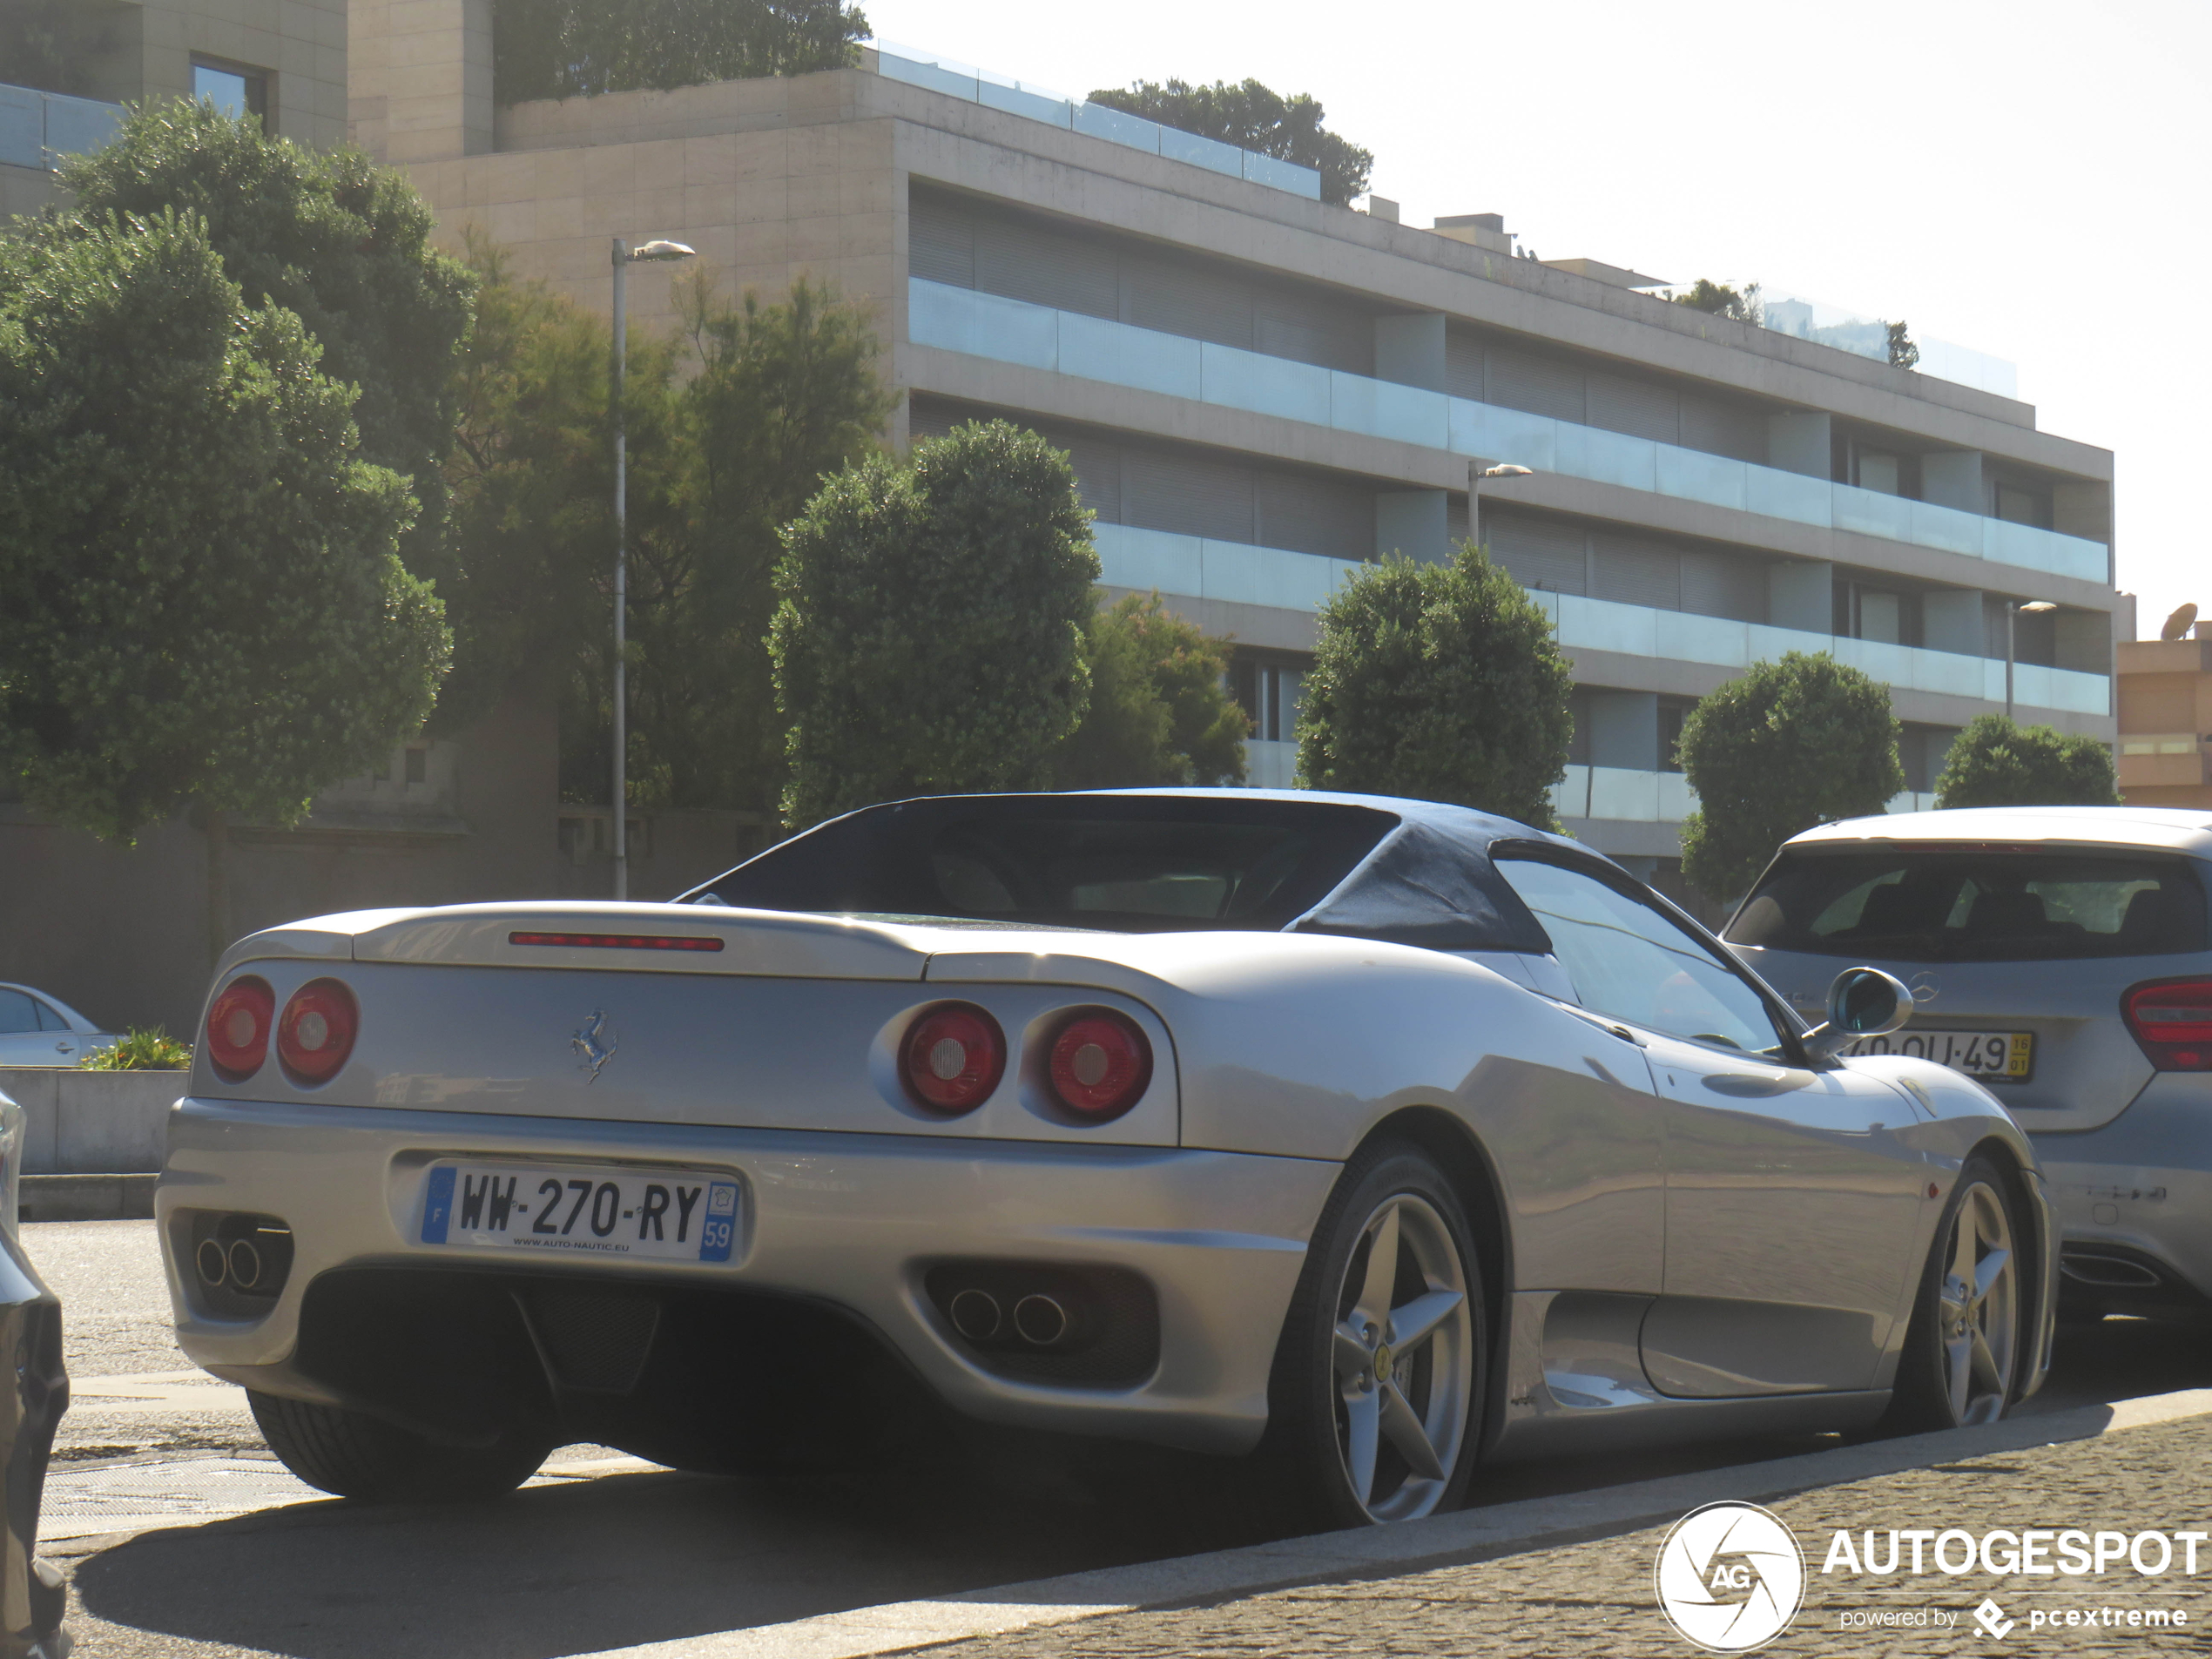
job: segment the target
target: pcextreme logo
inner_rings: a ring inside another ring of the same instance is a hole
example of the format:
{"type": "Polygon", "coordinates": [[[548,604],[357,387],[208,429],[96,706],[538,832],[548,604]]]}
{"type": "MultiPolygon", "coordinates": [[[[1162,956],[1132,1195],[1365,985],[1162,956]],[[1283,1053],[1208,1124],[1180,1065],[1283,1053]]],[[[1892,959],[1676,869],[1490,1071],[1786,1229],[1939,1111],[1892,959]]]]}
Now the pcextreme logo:
{"type": "Polygon", "coordinates": [[[1803,1603],[1806,1564],[1794,1534],[1777,1517],[1757,1506],[1737,1502],[1716,1502],[1689,1512],[1669,1530],[1659,1550],[1655,1569],[1656,1596],[1670,1623],[1687,1640],[1712,1652],[1739,1653],[1762,1647],[1786,1630],[1803,1603]]]}

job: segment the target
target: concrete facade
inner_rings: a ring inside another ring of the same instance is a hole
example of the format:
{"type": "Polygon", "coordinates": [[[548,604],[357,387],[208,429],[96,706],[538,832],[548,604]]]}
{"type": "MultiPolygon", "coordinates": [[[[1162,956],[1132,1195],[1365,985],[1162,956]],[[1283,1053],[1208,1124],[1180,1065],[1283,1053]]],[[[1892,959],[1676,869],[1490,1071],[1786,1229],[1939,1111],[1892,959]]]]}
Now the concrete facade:
{"type": "Polygon", "coordinates": [[[2118,782],[2128,805],[2212,809],[2212,638],[2203,637],[2201,626],[2191,637],[2123,642],[2118,648],[2118,782]]]}
{"type": "MultiPolygon", "coordinates": [[[[2133,634],[2132,603],[2113,589],[2110,454],[2038,429],[2032,406],[1651,297],[1619,266],[1521,258],[1496,215],[1461,214],[1426,229],[1319,202],[1220,145],[1191,151],[976,72],[865,53],[860,68],[802,77],[518,105],[484,111],[479,0],[355,1],[354,138],[409,171],[452,239],[474,224],[509,247],[518,270],[604,310],[610,238],[675,237],[697,247],[728,287],[773,293],[807,273],[871,307],[903,399],[894,441],[996,414],[1036,427],[1075,457],[1111,591],[1159,589],[1179,610],[1239,642],[1239,683],[1292,710],[1319,602],[1354,564],[1393,549],[1437,558],[1468,528],[1470,470],[1504,460],[1534,471],[1481,484],[1481,538],[1552,613],[1579,679],[1577,749],[1558,804],[1577,834],[1662,874],[1690,798],[1670,758],[1688,703],[1781,649],[1831,650],[1888,683],[1906,729],[1907,807],[1925,805],[1951,733],[2002,702],[2004,602],[2047,598],[2060,612],[2021,619],[2018,680],[2021,718],[2113,738],[2113,645],[2133,634]],[[406,129],[395,113],[401,56],[415,63],[406,129]],[[426,61],[434,37],[460,55],[426,61]]],[[[1289,781],[1291,721],[1266,717],[1251,750],[1255,782],[1289,781]]],[[[633,323],[667,323],[669,270],[642,267],[630,280],[633,323]]]]}

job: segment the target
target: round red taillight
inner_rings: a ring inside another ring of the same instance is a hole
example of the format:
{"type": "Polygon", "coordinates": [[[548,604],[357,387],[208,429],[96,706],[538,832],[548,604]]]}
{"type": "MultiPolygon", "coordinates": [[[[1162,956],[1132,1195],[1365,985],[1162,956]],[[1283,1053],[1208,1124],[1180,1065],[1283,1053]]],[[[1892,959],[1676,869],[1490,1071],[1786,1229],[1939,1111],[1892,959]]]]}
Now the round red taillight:
{"type": "Polygon", "coordinates": [[[274,999],[272,988],[263,979],[249,975],[234,980],[215,998],[206,1019],[206,1051],[217,1075],[228,1082],[241,1082],[260,1069],[266,1059],[274,1014],[274,999]]]}
{"type": "Polygon", "coordinates": [[[1103,1121],[1123,1114],[1145,1092],[1152,1070],[1152,1048],[1142,1029],[1127,1016],[1107,1009],[1078,1014],[1062,1028],[1049,1051],[1049,1076],[1055,1096],[1071,1112],[1088,1121],[1103,1121]]]}
{"type": "Polygon", "coordinates": [[[951,1004],[930,1010],[914,1023],[902,1043],[901,1073],[907,1089],[918,1103],[933,1111],[951,1114],[964,1113],[981,1104],[996,1088],[1003,1074],[1007,1049],[1001,1027],[987,1012],[972,1005],[951,1004]]]}
{"type": "Polygon", "coordinates": [[[341,981],[327,978],[312,981],[294,993],[286,1005],[277,1029],[277,1051],[285,1070],[295,1083],[310,1086],[325,1082],[342,1067],[354,1047],[358,1024],[357,1007],[351,992],[341,981]]]}

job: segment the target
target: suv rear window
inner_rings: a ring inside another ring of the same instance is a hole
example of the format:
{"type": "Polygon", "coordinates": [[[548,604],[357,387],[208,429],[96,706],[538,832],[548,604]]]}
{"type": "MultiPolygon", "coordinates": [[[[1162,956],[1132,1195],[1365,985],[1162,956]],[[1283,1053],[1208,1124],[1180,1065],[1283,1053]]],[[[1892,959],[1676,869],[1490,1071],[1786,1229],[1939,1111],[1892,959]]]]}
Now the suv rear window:
{"type": "Polygon", "coordinates": [[[1813,850],[1784,853],[1731,921],[1724,936],[1733,943],[1789,951],[1905,961],[2003,961],[2175,954],[2206,950],[2206,898],[2188,860],[2178,857],[2033,848],[1968,848],[1944,846],[1833,853],[1813,850]]]}

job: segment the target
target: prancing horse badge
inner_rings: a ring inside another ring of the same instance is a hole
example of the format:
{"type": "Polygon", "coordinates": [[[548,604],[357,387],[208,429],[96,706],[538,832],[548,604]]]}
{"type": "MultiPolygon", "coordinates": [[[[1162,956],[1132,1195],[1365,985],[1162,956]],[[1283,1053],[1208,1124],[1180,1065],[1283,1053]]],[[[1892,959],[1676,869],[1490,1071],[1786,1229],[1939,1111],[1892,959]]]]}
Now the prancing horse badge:
{"type": "Polygon", "coordinates": [[[618,1036],[614,1021],[602,1010],[595,1010],[571,1038],[571,1047],[578,1057],[577,1069],[587,1074],[587,1082],[595,1082],[601,1070],[614,1055],[618,1046],[618,1036]]]}

